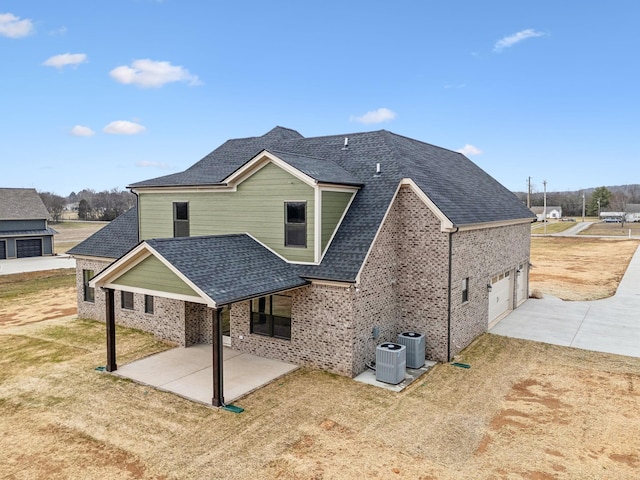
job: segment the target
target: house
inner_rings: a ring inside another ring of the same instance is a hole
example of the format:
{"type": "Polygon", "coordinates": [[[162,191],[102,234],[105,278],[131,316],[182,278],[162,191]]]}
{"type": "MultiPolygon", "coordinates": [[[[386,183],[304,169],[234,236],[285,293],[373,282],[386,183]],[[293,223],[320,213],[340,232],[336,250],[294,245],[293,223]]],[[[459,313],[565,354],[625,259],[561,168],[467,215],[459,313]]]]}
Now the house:
{"type": "MultiPolygon", "coordinates": [[[[558,219],[562,218],[562,206],[546,206],[546,219],[558,219]]],[[[545,217],[545,206],[535,206],[530,208],[531,212],[535,214],[537,218],[537,221],[543,221],[545,217]]]]}
{"type": "Polygon", "coordinates": [[[625,210],[626,216],[626,222],[640,222],[640,204],[634,204],[628,203],[625,210]]]}
{"type": "Polygon", "coordinates": [[[57,232],[48,226],[49,214],[44,204],[35,189],[25,188],[0,188],[0,259],[20,258],[53,255],[54,251],[54,236],[57,232]]]}
{"type": "MultiPolygon", "coordinates": [[[[386,131],[306,138],[293,130],[277,127],[262,136],[229,140],[183,172],[131,184],[128,188],[136,195],[138,205],[68,252],[77,259],[78,315],[107,322],[107,370],[116,369],[114,323],[140,328],[183,347],[205,342],[214,344],[214,391],[220,376],[216,362],[223,343],[240,351],[322,369],[353,378],[375,359],[376,345],[397,339],[399,332],[414,331],[426,336],[426,358],[436,361],[449,361],[494,322],[527,299],[531,213],[516,196],[461,154],[386,131]]],[[[222,401],[214,394],[214,403],[222,401]]]]}

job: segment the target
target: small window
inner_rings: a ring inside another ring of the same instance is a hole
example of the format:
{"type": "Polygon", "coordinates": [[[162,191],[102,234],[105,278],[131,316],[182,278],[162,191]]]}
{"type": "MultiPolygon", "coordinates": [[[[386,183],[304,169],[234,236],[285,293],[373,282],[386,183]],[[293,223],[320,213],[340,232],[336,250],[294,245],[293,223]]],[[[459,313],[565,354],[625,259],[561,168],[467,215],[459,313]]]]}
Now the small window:
{"type": "Polygon", "coordinates": [[[306,248],[306,239],[307,226],[306,213],[306,202],[285,202],[285,247],[297,247],[306,248]]]}
{"type": "Polygon", "coordinates": [[[149,314],[153,314],[154,312],[154,297],[150,295],[145,295],[145,313],[149,314]]]}
{"type": "Polygon", "coordinates": [[[83,270],[83,297],[85,302],[95,303],[95,289],[89,286],[89,281],[93,278],[94,274],[94,270],[83,270]]]}
{"type": "Polygon", "coordinates": [[[469,298],[469,277],[466,278],[462,280],[462,303],[468,302],[469,298]]]}
{"type": "Polygon", "coordinates": [[[272,295],[251,300],[251,333],[290,340],[291,338],[291,315],[292,297],[285,295],[272,295]]]}
{"type": "Polygon", "coordinates": [[[122,309],[133,310],[134,308],[134,296],[132,292],[121,291],[121,307],[122,309]]]}
{"type": "Polygon", "coordinates": [[[187,237],[190,235],[189,226],[189,206],[188,202],[174,202],[173,205],[174,237],[187,237]]]}

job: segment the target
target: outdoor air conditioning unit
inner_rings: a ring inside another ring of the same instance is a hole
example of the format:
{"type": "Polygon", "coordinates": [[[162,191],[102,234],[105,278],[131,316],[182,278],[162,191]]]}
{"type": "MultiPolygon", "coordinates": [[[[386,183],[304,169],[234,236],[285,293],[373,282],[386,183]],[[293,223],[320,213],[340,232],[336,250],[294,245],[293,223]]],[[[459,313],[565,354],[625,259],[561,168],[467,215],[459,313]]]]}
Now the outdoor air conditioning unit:
{"type": "Polygon", "coordinates": [[[406,367],[406,346],[394,343],[382,343],[376,347],[376,380],[394,385],[399,383],[404,380],[406,367]]]}
{"type": "Polygon", "coordinates": [[[404,332],[399,334],[397,340],[399,344],[406,346],[407,351],[406,356],[406,366],[409,368],[420,368],[425,364],[426,348],[426,340],[425,335],[414,332],[404,332]]]}

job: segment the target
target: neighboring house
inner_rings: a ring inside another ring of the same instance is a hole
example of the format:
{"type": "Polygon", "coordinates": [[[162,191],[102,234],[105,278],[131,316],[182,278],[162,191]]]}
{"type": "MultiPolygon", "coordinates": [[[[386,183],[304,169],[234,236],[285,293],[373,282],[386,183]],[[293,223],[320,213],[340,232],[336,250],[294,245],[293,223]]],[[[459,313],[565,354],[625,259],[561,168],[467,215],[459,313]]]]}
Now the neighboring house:
{"type": "Polygon", "coordinates": [[[145,330],[181,346],[214,343],[214,390],[220,370],[215,363],[222,341],[237,350],[354,377],[375,359],[376,346],[385,341],[395,341],[400,332],[413,331],[426,335],[426,358],[437,361],[449,361],[503,315],[527,299],[531,213],[516,196],[461,154],[385,131],[307,138],[293,130],[277,127],[263,136],[230,140],[185,171],[129,185],[137,197],[137,206],[70,251],[77,261],[78,316],[108,321],[107,371],[116,369],[114,323],[145,330]]]}
{"type": "MultiPolygon", "coordinates": [[[[546,206],[546,219],[558,219],[562,218],[562,206],[546,206]]],[[[538,221],[542,221],[545,217],[545,206],[534,206],[529,209],[536,215],[538,221]]]]}
{"type": "Polygon", "coordinates": [[[49,213],[35,189],[17,188],[0,188],[0,259],[20,258],[53,255],[54,251],[54,236],[57,232],[48,226],[49,213]]]}
{"type": "Polygon", "coordinates": [[[629,222],[640,222],[640,204],[626,204],[626,211],[625,209],[626,217],[626,221],[629,222]]]}

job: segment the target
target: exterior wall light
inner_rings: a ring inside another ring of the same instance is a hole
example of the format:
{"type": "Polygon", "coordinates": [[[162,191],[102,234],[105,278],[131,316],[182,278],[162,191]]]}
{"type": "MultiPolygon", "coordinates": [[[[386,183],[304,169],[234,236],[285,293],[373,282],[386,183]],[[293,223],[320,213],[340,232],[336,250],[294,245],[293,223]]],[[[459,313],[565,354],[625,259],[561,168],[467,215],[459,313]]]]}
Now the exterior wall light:
{"type": "Polygon", "coordinates": [[[492,291],[492,286],[491,284],[487,284],[487,291],[490,292],[492,291]]]}

